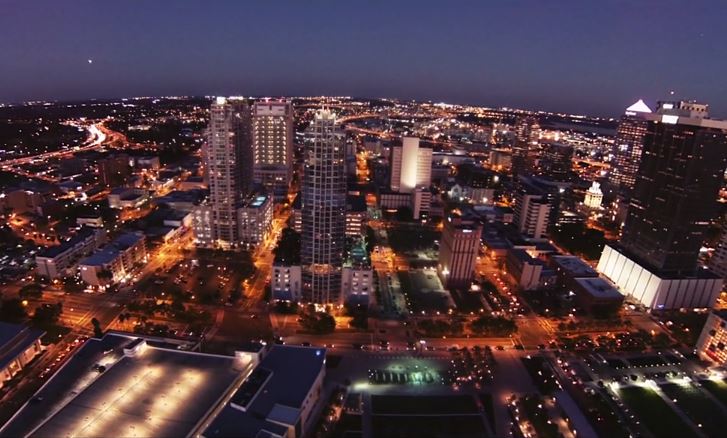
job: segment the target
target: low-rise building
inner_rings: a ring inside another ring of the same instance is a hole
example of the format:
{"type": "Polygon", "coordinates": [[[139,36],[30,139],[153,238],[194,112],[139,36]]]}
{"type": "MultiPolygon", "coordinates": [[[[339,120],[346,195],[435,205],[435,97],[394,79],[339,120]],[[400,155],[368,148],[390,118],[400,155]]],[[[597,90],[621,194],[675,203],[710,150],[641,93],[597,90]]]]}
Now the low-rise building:
{"type": "Polygon", "coordinates": [[[40,339],[45,333],[44,331],[22,325],[0,322],[0,387],[18,373],[42,351],[40,339]]]}
{"type": "Polygon", "coordinates": [[[583,278],[574,278],[572,291],[575,295],[575,300],[579,307],[592,314],[598,314],[603,315],[616,313],[623,303],[624,297],[619,291],[614,284],[602,277],[587,277],[583,278]]]}
{"type": "Polygon", "coordinates": [[[532,290],[553,286],[555,273],[548,268],[542,260],[532,257],[526,250],[514,248],[508,251],[505,261],[505,266],[507,271],[515,280],[519,288],[523,290],[532,290]]]}
{"type": "Polygon", "coordinates": [[[258,365],[237,390],[212,421],[200,434],[205,438],[230,437],[243,437],[247,438],[266,437],[297,438],[310,435],[317,404],[323,391],[323,382],[325,374],[325,349],[309,347],[274,345],[258,365]]]}
{"type": "Polygon", "coordinates": [[[60,245],[50,247],[45,249],[36,255],[35,259],[36,265],[36,273],[41,276],[50,279],[55,279],[71,274],[75,269],[77,262],[83,257],[92,253],[102,245],[106,240],[106,234],[103,230],[84,227],[74,236],[67,240],[61,242],[60,245]]]}
{"type": "Polygon", "coordinates": [[[143,205],[150,199],[147,191],[142,189],[125,187],[117,187],[110,192],[107,199],[108,201],[109,207],[117,209],[128,209],[141,207],[143,205]]]}
{"type": "Polygon", "coordinates": [[[82,260],[79,264],[79,270],[83,281],[92,286],[99,286],[122,282],[130,276],[136,265],[146,260],[147,254],[144,235],[136,233],[127,233],[120,236],[108,245],[94,254],[82,260]]]}
{"type": "Polygon", "coordinates": [[[357,237],[364,234],[364,228],[366,224],[367,210],[366,200],[364,195],[347,195],[346,222],[346,237],[357,237]]]}
{"type": "Polygon", "coordinates": [[[370,304],[374,291],[373,276],[373,272],[364,239],[358,239],[354,245],[347,251],[347,256],[342,269],[341,295],[348,304],[367,306],[370,304]]]}
{"type": "Polygon", "coordinates": [[[302,295],[302,273],[300,265],[296,265],[274,264],[271,281],[271,295],[274,300],[299,302],[302,295]]]}
{"type": "Polygon", "coordinates": [[[712,308],[722,290],[724,279],[707,269],[699,269],[688,275],[666,273],[655,270],[630,255],[619,246],[612,244],[606,244],[598,263],[598,270],[612,281],[619,287],[623,294],[631,297],[650,309],[712,308]]]}
{"type": "Polygon", "coordinates": [[[94,228],[103,228],[103,220],[101,216],[80,216],[76,218],[76,222],[78,226],[86,226],[94,228]]]}

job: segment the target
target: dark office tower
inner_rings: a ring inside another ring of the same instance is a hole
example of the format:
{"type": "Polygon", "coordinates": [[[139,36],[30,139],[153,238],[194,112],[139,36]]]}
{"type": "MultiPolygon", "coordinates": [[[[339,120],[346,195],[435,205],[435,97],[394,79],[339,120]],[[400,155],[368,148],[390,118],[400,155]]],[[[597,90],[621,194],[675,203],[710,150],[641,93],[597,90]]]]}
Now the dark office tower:
{"type": "Polygon", "coordinates": [[[337,129],[335,114],[326,109],[317,111],[310,127],[310,140],[306,145],[304,156],[304,170],[301,190],[302,194],[301,212],[302,216],[301,257],[304,301],[325,304],[339,304],[341,295],[341,271],[342,267],[345,235],[346,185],[345,154],[342,133],[337,129]]]}
{"type": "Polygon", "coordinates": [[[209,186],[210,194],[208,202],[195,209],[194,226],[195,237],[198,245],[206,247],[215,247],[223,249],[233,249],[239,245],[236,210],[244,195],[250,190],[252,179],[252,151],[250,129],[250,107],[244,100],[220,97],[211,105],[207,141],[205,151],[206,160],[205,165],[209,178],[209,186]]]}
{"type": "Polygon", "coordinates": [[[615,142],[612,153],[613,157],[609,177],[609,182],[612,188],[616,190],[621,197],[626,198],[630,197],[636,178],[636,174],[641,159],[643,139],[647,129],[648,122],[642,115],[652,113],[651,109],[641,100],[627,108],[619,123],[615,142]]]}
{"type": "Polygon", "coordinates": [[[648,122],[643,141],[643,149],[627,216],[619,245],[606,245],[597,268],[619,286],[625,294],[631,295],[649,307],[663,309],[705,307],[712,306],[721,289],[722,279],[705,269],[698,269],[697,263],[706,228],[715,215],[716,200],[727,162],[727,121],[707,119],[707,106],[690,102],[661,102],[656,113],[644,115],[648,122]]]}
{"type": "Polygon", "coordinates": [[[715,214],[716,200],[727,162],[727,139],[723,129],[727,129],[727,122],[696,118],[680,121],[681,117],[664,114],[662,120],[648,123],[647,130],[644,136],[643,151],[621,240],[622,247],[638,257],[654,269],[671,272],[693,272],[696,267],[699,250],[703,242],[704,233],[715,214]]]}
{"type": "Polygon", "coordinates": [[[476,260],[480,244],[482,225],[459,217],[449,217],[444,224],[438,262],[438,274],[443,284],[448,288],[460,288],[469,289],[474,275],[476,260]]]}
{"type": "Polygon", "coordinates": [[[535,157],[537,153],[539,130],[540,130],[537,119],[532,116],[525,116],[517,119],[514,127],[515,135],[515,140],[512,149],[512,171],[514,175],[531,174],[533,169],[535,157]]]}
{"type": "Polygon", "coordinates": [[[573,146],[557,143],[552,143],[546,145],[541,153],[540,166],[540,173],[545,176],[550,178],[555,181],[572,181],[574,174],[572,167],[573,146]]]}
{"type": "Polygon", "coordinates": [[[98,160],[98,172],[100,181],[105,185],[110,187],[124,184],[131,172],[129,156],[125,154],[121,154],[111,156],[98,160]]]}

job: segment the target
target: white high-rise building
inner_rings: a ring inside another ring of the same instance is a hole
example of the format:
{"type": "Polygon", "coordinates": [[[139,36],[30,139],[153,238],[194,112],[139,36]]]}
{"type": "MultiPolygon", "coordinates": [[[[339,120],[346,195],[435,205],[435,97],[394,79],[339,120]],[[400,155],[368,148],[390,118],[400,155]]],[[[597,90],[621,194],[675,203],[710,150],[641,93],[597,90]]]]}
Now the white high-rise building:
{"type": "Polygon", "coordinates": [[[519,193],[516,201],[514,215],[514,220],[520,232],[525,236],[532,239],[541,239],[546,235],[549,219],[551,207],[548,201],[544,196],[537,194],[519,193]]]}
{"type": "Polygon", "coordinates": [[[250,108],[245,100],[219,97],[211,104],[206,148],[205,165],[209,178],[209,186],[210,194],[208,202],[198,207],[193,217],[196,243],[201,246],[225,249],[233,249],[239,246],[239,237],[236,210],[244,194],[250,190],[252,175],[252,148],[250,134],[250,108]]]}
{"type": "Polygon", "coordinates": [[[429,188],[431,184],[432,162],[432,148],[419,148],[419,139],[414,137],[403,137],[402,146],[394,146],[391,151],[391,177],[390,186],[392,191],[411,195],[410,204],[414,219],[418,219],[422,213],[430,211],[431,195],[429,188]]]}
{"type": "Polygon", "coordinates": [[[419,138],[409,137],[404,137],[402,146],[396,146],[392,148],[391,173],[391,190],[402,193],[411,193],[418,187],[429,187],[431,184],[432,148],[419,148],[419,138]]]}
{"type": "Polygon", "coordinates": [[[253,151],[254,165],[254,181],[265,186],[269,194],[280,200],[286,198],[292,175],[293,145],[293,120],[294,116],[292,104],[288,101],[274,101],[264,100],[256,102],[253,106],[252,117],[253,151]]]}

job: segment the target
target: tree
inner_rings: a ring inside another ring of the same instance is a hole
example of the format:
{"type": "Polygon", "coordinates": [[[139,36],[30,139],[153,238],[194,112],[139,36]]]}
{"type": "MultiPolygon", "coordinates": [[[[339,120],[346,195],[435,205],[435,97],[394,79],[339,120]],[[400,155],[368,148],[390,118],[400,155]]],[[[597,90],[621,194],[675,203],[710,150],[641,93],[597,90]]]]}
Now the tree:
{"type": "Polygon", "coordinates": [[[37,283],[32,283],[22,287],[19,291],[20,298],[27,299],[38,299],[42,298],[43,289],[41,285],[37,283]]]}
{"type": "Polygon", "coordinates": [[[98,279],[102,281],[103,283],[107,283],[113,279],[113,272],[107,269],[103,269],[97,273],[97,275],[98,279]]]}
{"type": "Polygon", "coordinates": [[[104,334],[102,329],[101,329],[99,320],[98,319],[94,317],[91,321],[93,327],[94,333],[94,337],[97,338],[102,338],[104,334]]]}
{"type": "Polygon", "coordinates": [[[350,326],[362,330],[368,330],[368,307],[361,305],[356,305],[346,304],[346,314],[352,317],[350,322],[350,326]]]}
{"type": "Polygon", "coordinates": [[[400,222],[409,222],[413,220],[413,213],[411,208],[407,206],[402,206],[397,209],[396,214],[396,220],[400,222]]]}
{"type": "Polygon", "coordinates": [[[19,299],[11,299],[7,300],[3,300],[0,304],[0,320],[13,323],[18,323],[23,321],[27,316],[25,307],[19,299]]]}
{"type": "Polygon", "coordinates": [[[308,311],[304,311],[301,315],[300,322],[302,327],[308,331],[317,334],[331,334],[335,329],[335,318],[328,313],[324,312],[308,311]]]}
{"type": "Polygon", "coordinates": [[[56,304],[44,304],[36,309],[32,319],[34,324],[42,327],[46,327],[54,325],[57,323],[62,313],[62,306],[61,302],[56,304]]]}
{"type": "Polygon", "coordinates": [[[479,317],[470,323],[470,328],[474,334],[503,337],[508,336],[517,331],[516,323],[512,320],[501,317],[493,317],[484,315],[479,317]]]}

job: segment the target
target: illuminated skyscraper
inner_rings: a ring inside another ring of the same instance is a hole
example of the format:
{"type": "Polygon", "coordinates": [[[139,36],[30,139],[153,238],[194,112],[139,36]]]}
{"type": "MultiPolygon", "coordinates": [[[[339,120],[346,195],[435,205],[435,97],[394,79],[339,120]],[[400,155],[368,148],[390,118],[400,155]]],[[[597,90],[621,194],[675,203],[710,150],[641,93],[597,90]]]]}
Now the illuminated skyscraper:
{"type": "Polygon", "coordinates": [[[236,210],[243,197],[250,189],[252,177],[252,168],[250,128],[250,107],[244,100],[218,97],[211,106],[206,149],[206,170],[209,176],[209,185],[210,195],[207,203],[200,206],[194,212],[194,229],[196,242],[199,246],[233,249],[239,246],[239,237],[236,210]]]}
{"type": "Polygon", "coordinates": [[[655,114],[644,114],[647,123],[643,141],[643,150],[622,235],[618,245],[607,245],[597,267],[624,291],[652,308],[710,307],[721,289],[722,280],[710,272],[697,267],[698,256],[707,227],[715,215],[716,200],[727,162],[727,121],[707,119],[707,106],[690,102],[662,102],[655,114]]]}
{"type": "Polygon", "coordinates": [[[302,218],[301,253],[303,285],[303,301],[318,303],[327,303],[338,304],[341,300],[341,274],[345,241],[346,179],[343,135],[337,128],[335,114],[325,109],[317,112],[314,117],[310,129],[311,139],[306,145],[304,156],[304,170],[301,190],[302,194],[301,214],[302,218]]]}
{"type": "Polygon", "coordinates": [[[432,152],[432,148],[422,148],[419,144],[419,138],[411,137],[404,137],[402,141],[402,146],[394,146],[391,153],[392,157],[391,162],[391,190],[402,193],[412,193],[416,188],[423,187],[428,188],[431,184],[432,152]]]}
{"type": "Polygon", "coordinates": [[[644,136],[647,130],[648,121],[642,116],[653,111],[641,100],[627,108],[619,123],[618,127],[609,176],[609,183],[625,198],[629,197],[636,181],[636,174],[641,159],[644,136]]]}
{"type": "Polygon", "coordinates": [[[264,185],[270,195],[274,196],[276,200],[284,199],[287,194],[292,175],[293,139],[293,108],[291,103],[287,101],[269,101],[265,100],[254,103],[252,119],[254,160],[254,181],[264,185]]]}
{"type": "Polygon", "coordinates": [[[659,120],[649,122],[644,137],[642,155],[620,244],[652,267],[660,270],[680,272],[693,272],[696,266],[699,250],[703,242],[704,234],[715,213],[716,200],[727,162],[727,122],[705,119],[701,112],[680,117],[681,111],[673,115],[671,110],[684,103],[667,103],[667,109],[661,111],[659,120]]]}
{"type": "Polygon", "coordinates": [[[517,119],[514,127],[515,135],[515,142],[512,148],[512,171],[514,175],[520,175],[532,173],[535,157],[537,153],[539,132],[540,128],[536,117],[530,116],[525,116],[517,119]]]}

